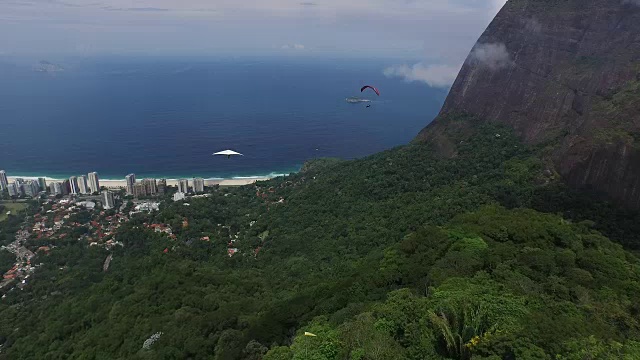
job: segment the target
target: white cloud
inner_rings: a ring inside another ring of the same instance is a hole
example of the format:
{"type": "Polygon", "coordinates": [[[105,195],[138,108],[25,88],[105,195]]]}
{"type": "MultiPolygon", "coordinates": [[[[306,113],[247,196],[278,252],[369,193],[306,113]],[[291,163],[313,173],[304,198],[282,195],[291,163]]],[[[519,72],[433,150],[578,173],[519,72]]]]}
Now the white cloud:
{"type": "Polygon", "coordinates": [[[297,44],[286,44],[281,46],[281,49],[286,50],[304,50],[305,48],[305,46],[301,44],[297,44]]]}
{"type": "Polygon", "coordinates": [[[441,65],[425,65],[421,63],[418,63],[411,66],[405,64],[392,66],[385,69],[384,72],[385,76],[390,77],[399,77],[409,82],[423,82],[433,87],[447,88],[451,86],[456,78],[461,66],[441,65]]]}
{"type": "Polygon", "coordinates": [[[485,66],[494,71],[508,67],[513,66],[513,61],[504,43],[480,43],[474,47],[471,53],[471,60],[476,62],[481,65],[485,66]]]}
{"type": "Polygon", "coordinates": [[[502,5],[505,0],[246,0],[9,0],[0,1],[0,33],[17,34],[10,37],[0,37],[0,48],[6,48],[12,52],[73,53],[84,44],[90,44],[96,53],[122,53],[133,52],[230,54],[282,51],[282,41],[294,34],[296,41],[306,45],[304,49],[291,43],[287,45],[291,50],[310,51],[308,45],[313,44],[313,53],[354,56],[382,55],[406,59],[420,56],[428,63],[455,64],[462,61],[477,38],[497,11],[496,4],[502,5]],[[433,54],[437,54],[438,60],[426,59],[433,54]],[[152,36],[157,31],[167,36],[152,36]]]}

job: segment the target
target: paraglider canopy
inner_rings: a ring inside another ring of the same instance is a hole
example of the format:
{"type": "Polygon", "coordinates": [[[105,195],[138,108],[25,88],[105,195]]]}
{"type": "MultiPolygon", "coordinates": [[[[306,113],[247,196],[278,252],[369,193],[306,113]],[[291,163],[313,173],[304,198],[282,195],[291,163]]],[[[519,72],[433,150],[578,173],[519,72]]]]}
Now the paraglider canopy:
{"type": "Polygon", "coordinates": [[[379,97],[380,95],[380,93],[378,89],[372,86],[368,85],[365,86],[361,88],[361,92],[363,92],[368,88],[372,89],[379,97]]]}
{"type": "Polygon", "coordinates": [[[305,332],[304,335],[305,336],[316,337],[318,336],[314,334],[309,332],[305,332]]]}
{"type": "Polygon", "coordinates": [[[223,151],[217,152],[213,154],[214,156],[217,155],[224,155],[228,157],[229,158],[233,155],[237,155],[244,156],[243,154],[230,150],[225,150],[223,151]]]}

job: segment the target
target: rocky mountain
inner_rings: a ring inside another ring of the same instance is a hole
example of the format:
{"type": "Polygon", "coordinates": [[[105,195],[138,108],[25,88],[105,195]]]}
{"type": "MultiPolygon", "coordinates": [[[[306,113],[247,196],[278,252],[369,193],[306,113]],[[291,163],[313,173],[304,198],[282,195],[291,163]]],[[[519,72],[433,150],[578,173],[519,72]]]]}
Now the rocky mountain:
{"type": "Polygon", "coordinates": [[[440,154],[451,157],[456,155],[459,139],[453,133],[470,133],[472,122],[493,122],[508,125],[527,143],[537,146],[553,168],[572,186],[591,188],[633,208],[640,207],[640,0],[509,0],[477,42],[465,62],[438,117],[418,135],[416,141],[432,143],[440,154]]]}

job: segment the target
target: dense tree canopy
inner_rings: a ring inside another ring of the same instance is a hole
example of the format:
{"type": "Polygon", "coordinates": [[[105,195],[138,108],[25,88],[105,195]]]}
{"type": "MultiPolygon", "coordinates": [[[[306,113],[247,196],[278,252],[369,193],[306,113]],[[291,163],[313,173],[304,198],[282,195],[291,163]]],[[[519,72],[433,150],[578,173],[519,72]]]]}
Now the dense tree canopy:
{"type": "Polygon", "coordinates": [[[213,189],[209,197],[162,204],[159,212],[135,215],[115,236],[125,246],[109,251],[70,239],[46,254],[38,254],[36,261],[43,264],[24,291],[12,292],[0,303],[0,336],[5,342],[0,355],[8,359],[184,359],[621,359],[640,357],[640,261],[607,235],[617,240],[615,209],[595,200],[568,214],[568,204],[579,204],[579,195],[568,196],[544,170],[544,163],[503,128],[485,125],[473,137],[462,137],[458,156],[445,160],[434,157],[428,146],[412,144],[355,161],[320,160],[309,163],[300,173],[247,187],[213,189]],[[146,227],[154,222],[171,226],[175,239],[146,227]],[[114,255],[107,273],[101,267],[108,254],[114,255]],[[238,248],[238,253],[229,257],[228,248],[238,248]],[[602,209],[594,221],[585,221],[602,209]],[[572,201],[554,202],[559,196],[572,201]],[[305,330],[318,336],[304,336],[305,330]]]}

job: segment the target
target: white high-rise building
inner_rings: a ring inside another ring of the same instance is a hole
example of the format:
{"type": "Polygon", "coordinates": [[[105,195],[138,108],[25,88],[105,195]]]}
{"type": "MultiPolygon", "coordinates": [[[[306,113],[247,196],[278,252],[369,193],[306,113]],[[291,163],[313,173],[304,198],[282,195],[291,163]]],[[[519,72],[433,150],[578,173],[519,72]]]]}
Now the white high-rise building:
{"type": "Polygon", "coordinates": [[[16,197],[21,195],[19,188],[19,184],[15,182],[7,185],[8,192],[10,196],[16,196],[16,197]]]}
{"type": "Polygon", "coordinates": [[[73,176],[69,179],[71,195],[72,194],[78,194],[79,192],[78,180],[76,176],[73,176]]]}
{"type": "Polygon", "coordinates": [[[134,173],[130,174],[125,177],[126,181],[126,186],[127,194],[129,195],[133,195],[134,191],[134,186],[136,182],[135,175],[134,173]]]}
{"type": "Polygon", "coordinates": [[[102,200],[104,209],[109,210],[107,209],[112,209],[114,206],[114,197],[112,192],[108,190],[106,190],[102,192],[102,200]]]}
{"type": "Polygon", "coordinates": [[[189,192],[188,179],[180,179],[178,183],[178,192],[185,193],[185,194],[189,192]]]}
{"type": "Polygon", "coordinates": [[[39,196],[38,195],[40,190],[38,181],[36,180],[28,180],[27,182],[23,184],[23,186],[24,192],[26,196],[35,197],[39,196]]]}
{"type": "Polygon", "coordinates": [[[78,178],[78,188],[80,193],[82,194],[86,194],[90,193],[89,187],[86,175],[83,175],[78,178]]]}
{"type": "Polygon", "coordinates": [[[92,172],[88,174],[90,191],[93,193],[99,192],[100,191],[100,187],[98,173],[96,172],[92,172]]]}
{"type": "Polygon", "coordinates": [[[3,170],[0,170],[0,191],[2,191],[8,188],[8,180],[6,174],[7,173],[3,170]]]}
{"type": "Polygon", "coordinates": [[[62,190],[62,183],[58,182],[53,182],[49,184],[49,190],[52,195],[62,195],[63,191],[62,190]]]}
{"type": "Polygon", "coordinates": [[[204,191],[204,179],[202,178],[193,178],[193,189],[194,193],[203,193],[204,191]]]}

